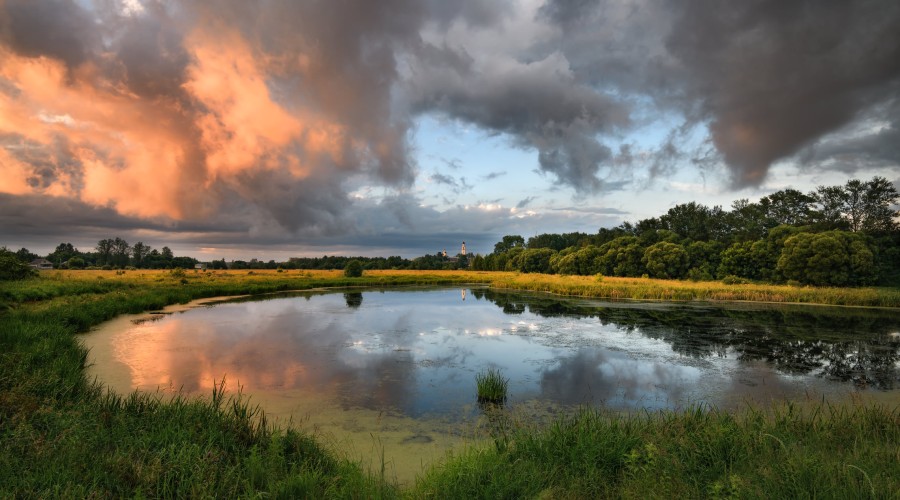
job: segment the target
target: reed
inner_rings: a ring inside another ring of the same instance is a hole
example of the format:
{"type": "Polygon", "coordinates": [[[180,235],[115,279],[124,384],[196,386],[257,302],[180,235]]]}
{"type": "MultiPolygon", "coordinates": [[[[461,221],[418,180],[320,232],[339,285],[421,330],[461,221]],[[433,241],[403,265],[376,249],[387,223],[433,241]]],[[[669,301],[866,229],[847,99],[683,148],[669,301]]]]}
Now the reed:
{"type": "Polygon", "coordinates": [[[490,368],[475,375],[477,389],[477,401],[480,403],[488,403],[500,405],[506,402],[509,379],[503,377],[500,369],[490,368]]]}

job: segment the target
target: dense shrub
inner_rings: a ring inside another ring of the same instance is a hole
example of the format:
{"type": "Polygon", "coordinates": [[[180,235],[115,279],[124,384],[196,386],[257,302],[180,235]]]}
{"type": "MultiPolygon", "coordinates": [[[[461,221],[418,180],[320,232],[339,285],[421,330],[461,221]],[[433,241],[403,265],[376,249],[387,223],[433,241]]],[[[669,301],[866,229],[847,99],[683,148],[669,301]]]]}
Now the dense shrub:
{"type": "Polygon", "coordinates": [[[676,279],[683,278],[687,272],[689,261],[688,253],[682,245],[677,244],[666,241],[653,244],[645,251],[642,261],[652,278],[676,279]]]}
{"type": "Polygon", "coordinates": [[[29,278],[35,276],[38,272],[22,261],[14,253],[2,248],[0,251],[0,281],[7,280],[19,280],[29,278]]]}
{"type": "Polygon", "coordinates": [[[363,274],[363,267],[361,262],[355,259],[347,262],[344,268],[344,275],[347,277],[361,277],[363,274]]]}

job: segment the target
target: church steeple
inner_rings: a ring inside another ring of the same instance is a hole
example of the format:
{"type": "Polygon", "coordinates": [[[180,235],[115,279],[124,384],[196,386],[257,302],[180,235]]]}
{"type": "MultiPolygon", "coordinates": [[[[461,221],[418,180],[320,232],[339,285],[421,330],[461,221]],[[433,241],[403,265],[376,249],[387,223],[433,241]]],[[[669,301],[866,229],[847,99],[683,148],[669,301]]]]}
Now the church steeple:
{"type": "Polygon", "coordinates": [[[466,251],[466,246],[465,242],[462,242],[461,251],[461,255],[465,256],[467,254],[466,251]]]}

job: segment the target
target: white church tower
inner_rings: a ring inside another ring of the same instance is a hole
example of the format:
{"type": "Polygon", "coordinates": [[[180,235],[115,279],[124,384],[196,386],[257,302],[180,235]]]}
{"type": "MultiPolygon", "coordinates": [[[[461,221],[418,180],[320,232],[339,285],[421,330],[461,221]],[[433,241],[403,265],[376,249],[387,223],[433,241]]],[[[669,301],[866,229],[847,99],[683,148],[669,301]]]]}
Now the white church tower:
{"type": "Polygon", "coordinates": [[[466,255],[467,255],[465,242],[462,242],[461,251],[461,255],[465,256],[466,255]]]}

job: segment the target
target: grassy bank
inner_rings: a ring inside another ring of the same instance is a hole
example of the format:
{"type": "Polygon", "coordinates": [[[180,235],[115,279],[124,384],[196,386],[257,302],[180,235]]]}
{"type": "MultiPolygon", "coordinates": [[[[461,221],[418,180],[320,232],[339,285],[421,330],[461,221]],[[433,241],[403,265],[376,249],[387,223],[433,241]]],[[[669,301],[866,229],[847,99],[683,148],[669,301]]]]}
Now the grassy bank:
{"type": "Polygon", "coordinates": [[[748,409],[736,415],[712,410],[654,413],[627,417],[588,410],[555,422],[545,429],[516,426],[498,430],[493,447],[468,450],[430,471],[417,485],[413,497],[492,498],[898,498],[900,488],[900,412],[882,407],[856,406],[832,407],[824,404],[802,409],[790,405],[765,411],[748,409]]]}
{"type": "Polygon", "coordinates": [[[379,272],[348,280],[339,272],[284,271],[174,273],[146,271],[47,272],[35,280],[0,284],[0,497],[173,496],[241,497],[266,492],[285,497],[480,497],[545,495],[551,497],[616,496],[729,496],[795,496],[809,490],[816,496],[858,496],[895,497],[900,495],[900,430],[897,409],[865,406],[818,409],[818,413],[749,411],[738,415],[705,411],[626,418],[587,412],[542,430],[504,424],[492,448],[467,451],[431,472],[405,492],[380,478],[367,475],[354,464],[328,454],[312,436],[293,430],[273,430],[255,408],[219,390],[205,400],[160,399],[152,395],[113,396],[85,378],[83,367],[86,355],[73,336],[117,315],[151,310],[200,298],[340,286],[390,286],[489,283],[495,286],[593,297],[694,300],[758,300],[900,307],[897,290],[859,289],[840,294],[840,290],[685,283],[651,280],[605,279],[466,272],[379,272]]]}
{"type": "Polygon", "coordinates": [[[490,281],[493,287],[553,293],[561,295],[616,299],[694,301],[744,301],[874,307],[900,307],[900,288],[860,287],[856,288],[816,287],[799,287],[783,285],[753,284],[724,284],[720,282],[700,282],[635,278],[565,276],[534,274],[497,273],[490,281]]]}

